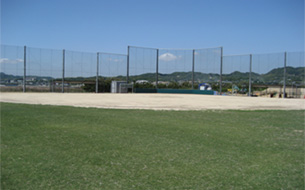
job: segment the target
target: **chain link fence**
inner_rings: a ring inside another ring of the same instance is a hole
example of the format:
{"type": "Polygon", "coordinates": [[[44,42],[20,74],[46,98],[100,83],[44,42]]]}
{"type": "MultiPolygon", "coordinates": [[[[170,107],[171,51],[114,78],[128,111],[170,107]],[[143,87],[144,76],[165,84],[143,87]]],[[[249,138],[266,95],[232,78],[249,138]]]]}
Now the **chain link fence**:
{"type": "Polygon", "coordinates": [[[252,74],[251,72],[252,79],[252,83],[253,93],[258,96],[262,96],[271,97],[275,96],[282,97],[283,95],[285,83],[284,80],[285,57],[285,53],[275,53],[271,54],[254,54],[252,58],[252,74]]]}
{"type": "Polygon", "coordinates": [[[110,92],[111,81],[125,81],[137,88],[143,88],[157,89],[161,88],[174,89],[189,89],[212,90],[218,94],[248,96],[284,97],[293,98],[304,98],[304,52],[288,52],[267,54],[229,55],[223,56],[223,47],[213,48],[188,50],[184,49],[162,49],[128,46],[128,55],[109,53],[89,53],[69,51],[5,45],[1,45],[1,56],[0,60],[1,68],[1,91],[32,92],[110,92]]]}
{"type": "Polygon", "coordinates": [[[158,65],[159,71],[159,88],[178,88],[182,86],[186,89],[192,89],[193,69],[193,50],[187,50],[163,49],[159,49],[159,58],[158,56],[159,62],[159,67],[158,65]]]}
{"type": "Polygon", "coordinates": [[[223,87],[222,89],[225,94],[230,95],[248,94],[251,93],[250,72],[250,68],[251,56],[249,55],[234,55],[230,56],[223,56],[223,66],[222,73],[223,87]]]}
{"type": "Polygon", "coordinates": [[[305,90],[304,91],[305,84],[304,77],[305,73],[304,68],[304,52],[287,52],[286,57],[287,55],[286,75],[286,92],[288,96],[288,97],[295,98],[304,98],[305,90]]]}
{"type": "Polygon", "coordinates": [[[135,87],[142,88],[156,88],[157,81],[159,75],[157,69],[158,53],[158,49],[130,46],[128,48],[128,60],[127,81],[133,83],[135,87]]]}
{"type": "Polygon", "coordinates": [[[95,86],[96,79],[97,60],[97,56],[96,53],[88,53],[72,51],[65,51],[64,74],[64,91],[67,92],[94,92],[94,87],[92,90],[91,86],[95,86]]]}
{"type": "Polygon", "coordinates": [[[220,84],[222,83],[221,78],[221,66],[222,62],[221,58],[222,54],[222,49],[220,46],[219,48],[215,48],[199,49],[194,50],[194,87],[195,89],[199,89],[201,84],[208,85],[210,85],[213,90],[220,92],[220,84]]]}
{"type": "Polygon", "coordinates": [[[98,79],[97,84],[98,84],[96,92],[110,92],[111,90],[111,82],[114,81],[126,81],[127,75],[127,55],[120,54],[106,53],[98,53],[99,64],[98,67],[98,79]]]}
{"type": "Polygon", "coordinates": [[[5,45],[1,45],[1,49],[0,66],[1,66],[0,79],[1,91],[9,91],[22,92],[23,90],[23,86],[25,78],[24,75],[25,68],[24,65],[24,47],[14,46],[5,45]]]}
{"type": "Polygon", "coordinates": [[[61,82],[56,82],[58,78],[60,78],[62,74],[62,63],[63,57],[62,51],[58,50],[46,49],[27,47],[26,50],[26,76],[25,81],[26,91],[31,92],[61,92],[61,82]]]}

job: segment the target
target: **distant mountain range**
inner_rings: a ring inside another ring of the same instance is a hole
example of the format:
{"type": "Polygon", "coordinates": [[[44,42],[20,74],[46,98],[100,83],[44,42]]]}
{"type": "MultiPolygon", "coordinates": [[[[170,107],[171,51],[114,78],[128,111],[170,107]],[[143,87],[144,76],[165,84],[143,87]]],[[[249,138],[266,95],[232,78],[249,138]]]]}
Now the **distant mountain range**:
{"type": "MultiPolygon", "coordinates": [[[[283,84],[283,78],[284,68],[276,68],[265,74],[251,73],[252,80],[254,83],[277,84],[283,84]]],[[[305,85],[304,81],[305,67],[286,67],[286,78],[287,84],[294,82],[297,84],[305,85]]],[[[175,82],[184,81],[188,81],[192,80],[192,72],[175,72],[170,74],[165,74],[159,73],[158,78],[159,81],[177,81],[175,82]]],[[[225,82],[228,81],[236,83],[248,82],[249,78],[249,72],[244,73],[236,71],[229,74],[223,74],[221,79],[225,82]]],[[[220,74],[210,73],[206,73],[194,72],[194,80],[198,82],[217,82],[220,78],[220,74]]],[[[146,73],[141,75],[129,76],[130,81],[145,80],[152,82],[156,80],[156,73],[146,73]]],[[[18,80],[23,79],[23,76],[18,76],[10,75],[0,72],[1,81],[10,80],[18,80]]],[[[85,77],[65,78],[65,80],[70,81],[84,81],[95,80],[95,76],[90,77],[85,77]]],[[[27,78],[34,77],[38,80],[43,79],[48,79],[61,80],[60,78],[56,79],[51,77],[45,76],[27,76],[27,78]]],[[[115,80],[126,80],[126,76],[117,76],[115,77],[102,77],[105,78],[111,78],[115,80]]]]}
{"type": "MultiPolygon", "coordinates": [[[[265,74],[260,74],[253,72],[251,74],[252,81],[255,83],[260,83],[279,84],[283,83],[284,72],[284,68],[276,68],[265,74]]],[[[299,67],[295,68],[291,67],[286,67],[286,79],[287,83],[293,81],[299,84],[303,84],[304,86],[304,81],[305,67],[299,67]]],[[[192,80],[192,72],[175,72],[170,74],[158,74],[158,81],[188,81],[192,80]]],[[[227,74],[222,74],[222,81],[228,81],[237,83],[242,82],[248,82],[249,78],[249,72],[244,73],[237,71],[227,74]]],[[[194,81],[203,82],[215,82],[220,80],[220,74],[211,73],[205,74],[207,73],[194,72],[194,81]]],[[[156,73],[147,73],[143,74],[134,76],[129,76],[131,81],[137,80],[141,80],[156,81],[156,73]]]]}
{"type": "MultiPolygon", "coordinates": [[[[23,76],[13,75],[3,73],[5,72],[0,72],[0,77],[1,81],[8,80],[23,80],[23,76]]],[[[45,76],[43,76],[27,75],[26,78],[36,78],[38,80],[45,79],[49,80],[54,78],[51,77],[45,76]]]]}

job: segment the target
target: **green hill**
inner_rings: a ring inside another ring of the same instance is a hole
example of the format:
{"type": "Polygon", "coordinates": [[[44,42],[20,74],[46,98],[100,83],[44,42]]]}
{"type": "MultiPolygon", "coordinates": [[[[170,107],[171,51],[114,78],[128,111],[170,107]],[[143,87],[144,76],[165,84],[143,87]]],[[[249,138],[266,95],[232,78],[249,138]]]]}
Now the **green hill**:
{"type": "MultiPolygon", "coordinates": [[[[265,74],[251,73],[253,84],[283,84],[284,68],[277,68],[272,70],[265,74]]],[[[304,85],[304,79],[305,67],[286,67],[286,83],[291,85],[294,81],[294,84],[304,85]]],[[[159,73],[158,78],[159,81],[172,81],[176,82],[187,81],[192,81],[192,72],[174,72],[169,74],[165,74],[159,73]]],[[[235,71],[229,74],[222,74],[222,80],[224,81],[236,83],[248,83],[249,77],[249,72],[241,73],[243,72],[235,71]]],[[[215,73],[206,73],[194,72],[194,81],[199,82],[218,82],[220,79],[220,75],[215,73]]],[[[156,79],[156,73],[145,73],[145,74],[130,76],[129,81],[146,80],[153,83],[156,79]]],[[[73,77],[65,78],[66,81],[95,81],[95,76],[90,77],[73,77]]],[[[6,80],[21,79],[24,77],[22,76],[17,76],[6,74],[1,71],[0,76],[2,81],[6,80]]],[[[106,77],[101,77],[101,78],[113,80],[126,80],[126,76],[106,77]]],[[[38,80],[43,78],[46,79],[55,79],[51,77],[33,76],[26,76],[29,77],[36,77],[38,80]]],[[[60,78],[55,80],[61,80],[60,78]]]]}
{"type": "MultiPolygon", "coordinates": [[[[259,83],[276,84],[283,84],[284,70],[284,68],[276,68],[265,74],[260,75],[259,79],[259,83]]],[[[305,67],[296,67],[298,68],[290,67],[286,67],[286,84],[290,84],[293,82],[297,83],[295,84],[300,84],[304,85],[304,79],[305,67]]]]}
{"type": "MultiPolygon", "coordinates": [[[[23,78],[23,76],[13,75],[7,74],[3,72],[0,72],[0,79],[3,80],[22,80],[23,78]]],[[[36,78],[38,80],[45,79],[49,80],[54,78],[47,76],[39,76],[31,75],[27,75],[26,78],[36,78]]]]}
{"type": "Polygon", "coordinates": [[[23,77],[22,76],[18,76],[6,74],[4,72],[0,72],[0,79],[3,80],[11,80],[18,79],[16,80],[23,79],[23,77]]]}

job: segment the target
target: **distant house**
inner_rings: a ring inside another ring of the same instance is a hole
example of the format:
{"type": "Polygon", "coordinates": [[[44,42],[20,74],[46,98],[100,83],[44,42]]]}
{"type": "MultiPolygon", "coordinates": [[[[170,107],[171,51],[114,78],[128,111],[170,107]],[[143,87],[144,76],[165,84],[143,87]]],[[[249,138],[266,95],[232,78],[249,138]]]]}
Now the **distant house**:
{"type": "MultiPolygon", "coordinates": [[[[169,85],[171,83],[167,81],[158,81],[158,85],[159,84],[169,85]]],[[[153,85],[156,85],[156,82],[152,82],[153,85]]]]}
{"type": "Polygon", "coordinates": [[[136,83],[140,84],[149,83],[149,81],[145,80],[137,80],[136,83]]]}
{"type": "Polygon", "coordinates": [[[26,82],[31,82],[36,81],[36,78],[34,77],[27,77],[26,80],[26,82]]]}

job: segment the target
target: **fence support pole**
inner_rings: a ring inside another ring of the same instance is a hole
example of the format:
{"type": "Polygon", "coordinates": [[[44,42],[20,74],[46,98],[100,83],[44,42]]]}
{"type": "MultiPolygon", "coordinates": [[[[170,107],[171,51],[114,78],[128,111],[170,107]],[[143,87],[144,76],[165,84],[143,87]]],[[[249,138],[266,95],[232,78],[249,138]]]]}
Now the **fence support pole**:
{"type": "Polygon", "coordinates": [[[99,54],[97,51],[97,66],[96,70],[97,68],[96,75],[96,93],[98,93],[98,84],[99,70],[99,54]]]}
{"type": "Polygon", "coordinates": [[[252,90],[251,91],[252,85],[252,75],[251,77],[252,71],[252,54],[250,54],[250,58],[249,73],[249,88],[248,92],[249,90],[249,95],[247,96],[251,96],[252,90]]]}
{"type": "Polygon", "coordinates": [[[222,77],[223,63],[223,47],[221,47],[221,53],[220,68],[220,88],[219,86],[220,91],[220,95],[222,95],[222,77]]]}
{"type": "Polygon", "coordinates": [[[24,69],[23,84],[23,91],[25,94],[26,90],[26,46],[24,46],[24,69]]]}
{"type": "Polygon", "coordinates": [[[62,70],[62,93],[64,93],[64,85],[65,71],[65,49],[63,49],[63,63],[62,67],[63,65],[62,70]]]}
{"type": "Polygon", "coordinates": [[[159,49],[157,49],[156,56],[156,89],[158,89],[158,73],[159,75],[158,71],[159,59],[159,49]]]}
{"type": "Polygon", "coordinates": [[[283,98],[285,98],[286,92],[286,66],[287,56],[287,52],[285,52],[284,55],[284,72],[283,87],[283,98]]]}
{"type": "Polygon", "coordinates": [[[194,90],[194,73],[195,59],[195,49],[193,49],[192,62],[192,90],[194,90]]]}
{"type": "Polygon", "coordinates": [[[129,82],[129,60],[130,54],[129,56],[130,52],[130,46],[128,46],[127,57],[127,78],[126,79],[128,85],[129,82]]]}

